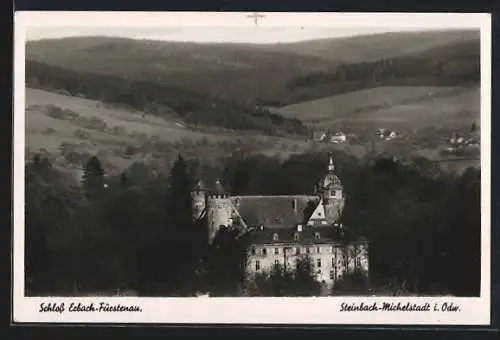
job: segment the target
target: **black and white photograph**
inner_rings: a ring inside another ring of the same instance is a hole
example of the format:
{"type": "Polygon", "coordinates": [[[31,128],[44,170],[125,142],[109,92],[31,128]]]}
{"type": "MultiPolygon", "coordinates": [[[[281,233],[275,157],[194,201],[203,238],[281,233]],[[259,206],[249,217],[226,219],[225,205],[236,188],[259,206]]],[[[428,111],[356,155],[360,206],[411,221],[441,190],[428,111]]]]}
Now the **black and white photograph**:
{"type": "Polygon", "coordinates": [[[489,319],[488,311],[477,313],[478,306],[489,306],[489,222],[490,54],[489,17],[478,14],[450,16],[380,14],[350,15],[257,13],[198,13],[198,21],[181,21],[182,13],[137,14],[57,13],[28,13],[16,23],[15,176],[17,197],[14,218],[14,308],[31,320],[115,320],[167,322],[193,316],[192,322],[213,321],[258,322],[273,313],[272,322],[301,322],[291,309],[320,308],[302,319],[322,314],[321,322],[380,323],[403,318],[401,322],[479,323],[489,319]]]}

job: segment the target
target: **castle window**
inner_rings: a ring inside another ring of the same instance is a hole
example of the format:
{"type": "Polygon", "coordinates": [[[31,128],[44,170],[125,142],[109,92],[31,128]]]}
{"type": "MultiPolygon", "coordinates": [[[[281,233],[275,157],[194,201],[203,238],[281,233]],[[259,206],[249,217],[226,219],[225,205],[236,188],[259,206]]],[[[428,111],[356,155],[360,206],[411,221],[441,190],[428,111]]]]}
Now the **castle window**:
{"type": "Polygon", "coordinates": [[[262,255],[265,256],[267,255],[267,250],[268,249],[264,248],[262,250],[262,255]]]}
{"type": "Polygon", "coordinates": [[[251,254],[254,255],[256,254],[256,250],[255,247],[252,247],[251,250],[251,254]]]}
{"type": "Polygon", "coordinates": [[[277,260],[275,260],[274,265],[276,268],[279,266],[279,261],[277,260]]]}
{"type": "Polygon", "coordinates": [[[335,258],[332,258],[332,262],[331,260],[332,264],[332,267],[335,267],[335,258]]]}
{"type": "Polygon", "coordinates": [[[315,239],[320,239],[320,234],[321,233],[317,232],[315,234],[315,239]]]}
{"type": "Polygon", "coordinates": [[[296,211],[296,201],[294,198],[292,201],[292,207],[293,211],[296,211]]]}
{"type": "Polygon", "coordinates": [[[317,259],[317,267],[320,268],[321,266],[321,259],[317,259]]]}
{"type": "Polygon", "coordinates": [[[255,263],[255,269],[256,271],[260,270],[260,261],[257,260],[255,263]]]}
{"type": "Polygon", "coordinates": [[[279,248],[275,248],[274,250],[274,254],[279,254],[279,248]]]}
{"type": "Polygon", "coordinates": [[[317,249],[317,253],[320,253],[320,248],[318,245],[316,251],[317,249]]]}
{"type": "Polygon", "coordinates": [[[310,253],[310,249],[308,246],[306,249],[306,253],[309,254],[310,253]]]}
{"type": "Polygon", "coordinates": [[[321,212],[318,212],[318,216],[321,216],[322,215],[321,212]]]}
{"type": "Polygon", "coordinates": [[[297,247],[296,250],[296,255],[299,255],[301,253],[300,248],[301,247],[297,247]]]}
{"type": "Polygon", "coordinates": [[[330,279],[334,279],[334,270],[331,270],[330,273],[330,279]]]}
{"type": "Polygon", "coordinates": [[[279,239],[279,237],[277,233],[274,233],[273,235],[273,239],[274,241],[278,241],[279,239]]]}
{"type": "Polygon", "coordinates": [[[299,240],[299,235],[300,234],[296,233],[294,235],[294,240],[299,240]]]}

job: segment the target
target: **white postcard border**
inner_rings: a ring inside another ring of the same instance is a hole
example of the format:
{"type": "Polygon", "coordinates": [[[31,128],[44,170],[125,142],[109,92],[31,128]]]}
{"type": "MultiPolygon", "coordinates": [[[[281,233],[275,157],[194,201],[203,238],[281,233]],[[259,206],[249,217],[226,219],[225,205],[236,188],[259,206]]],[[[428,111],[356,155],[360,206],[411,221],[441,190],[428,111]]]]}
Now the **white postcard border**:
{"type": "Polygon", "coordinates": [[[430,29],[454,29],[477,28],[481,33],[481,200],[482,207],[481,226],[482,265],[481,276],[481,298],[429,297],[352,297],[282,298],[140,298],[134,297],[90,298],[24,297],[24,183],[25,112],[25,31],[27,27],[171,27],[251,27],[255,24],[246,17],[252,13],[235,12],[227,13],[176,12],[172,13],[149,12],[17,12],[15,16],[14,41],[15,56],[14,61],[14,124],[13,281],[13,322],[61,323],[186,323],[291,324],[444,325],[488,325],[490,321],[490,238],[491,194],[490,190],[491,96],[491,19],[489,14],[445,13],[420,14],[414,13],[263,13],[266,17],[259,27],[354,27],[401,28],[418,27],[430,29]],[[370,305],[376,302],[431,303],[431,312],[340,312],[341,303],[362,303],[370,305]],[[71,302],[138,305],[141,312],[67,312],[71,302]],[[65,303],[65,313],[39,313],[41,302],[65,303]],[[454,312],[434,311],[434,305],[441,309],[444,304],[459,306],[461,310],[454,312]]]}

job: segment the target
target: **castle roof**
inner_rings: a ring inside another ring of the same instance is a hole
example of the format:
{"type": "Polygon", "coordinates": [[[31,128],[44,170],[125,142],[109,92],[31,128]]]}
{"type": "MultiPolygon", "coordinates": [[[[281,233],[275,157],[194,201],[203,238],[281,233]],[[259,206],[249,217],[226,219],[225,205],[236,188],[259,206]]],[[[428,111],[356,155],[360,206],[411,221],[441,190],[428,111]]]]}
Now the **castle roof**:
{"type": "Polygon", "coordinates": [[[252,226],[264,225],[269,228],[277,228],[284,225],[294,225],[306,222],[309,217],[320,201],[318,196],[297,195],[288,195],[286,196],[235,196],[231,197],[231,201],[241,217],[247,225],[252,226]]]}

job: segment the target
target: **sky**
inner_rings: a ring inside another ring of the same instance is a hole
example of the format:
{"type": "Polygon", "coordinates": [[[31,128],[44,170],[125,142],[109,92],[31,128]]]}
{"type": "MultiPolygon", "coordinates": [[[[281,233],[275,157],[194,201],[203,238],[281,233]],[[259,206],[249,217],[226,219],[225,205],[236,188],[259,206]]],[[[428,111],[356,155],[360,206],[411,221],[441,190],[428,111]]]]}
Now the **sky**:
{"type": "Polygon", "coordinates": [[[400,31],[419,31],[428,30],[424,28],[357,28],[301,27],[286,27],[281,28],[273,27],[255,27],[177,27],[142,28],[92,27],[26,27],[26,40],[34,40],[81,36],[107,36],[170,41],[209,42],[234,43],[283,43],[327,38],[342,37],[400,31]]]}

